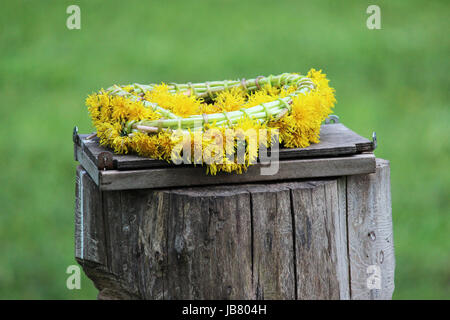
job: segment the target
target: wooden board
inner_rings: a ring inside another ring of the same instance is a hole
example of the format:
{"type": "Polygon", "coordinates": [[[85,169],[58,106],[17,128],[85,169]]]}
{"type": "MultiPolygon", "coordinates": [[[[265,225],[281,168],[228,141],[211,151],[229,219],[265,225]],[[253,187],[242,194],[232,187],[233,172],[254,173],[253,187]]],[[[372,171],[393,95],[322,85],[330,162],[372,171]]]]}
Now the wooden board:
{"type": "Polygon", "coordinates": [[[78,177],[76,223],[76,258],[100,291],[99,298],[104,299],[343,299],[349,299],[347,248],[345,218],[345,208],[339,205],[339,191],[336,179],[311,180],[305,182],[298,182],[186,188],[157,190],[127,190],[102,192],[102,201],[96,206],[89,205],[97,200],[98,188],[80,166],[77,172],[78,177]]]}
{"type": "Polygon", "coordinates": [[[394,289],[394,279],[395,263],[393,239],[392,214],[390,184],[390,170],[389,161],[377,159],[376,173],[363,175],[358,175],[346,177],[347,187],[347,214],[350,267],[351,291],[351,299],[391,299],[394,289]]]}
{"type": "Polygon", "coordinates": [[[392,227],[389,161],[376,159],[376,173],[301,181],[161,189],[101,191],[82,166],[77,167],[75,254],[77,260],[99,291],[98,299],[391,299],[394,288],[395,262],[392,227]],[[375,285],[370,279],[381,280],[375,285]]]}
{"type": "MultiPolygon", "coordinates": [[[[323,157],[349,155],[373,151],[373,143],[369,140],[360,136],[340,123],[334,124],[326,124],[321,126],[320,143],[311,145],[305,148],[298,148],[292,149],[284,148],[279,150],[279,160],[290,159],[298,159],[316,157],[323,157]]],[[[174,167],[174,165],[164,161],[147,158],[135,155],[121,155],[113,154],[113,169],[120,170],[128,170],[152,168],[174,167]]],[[[87,134],[78,134],[80,143],[79,146],[86,154],[95,166],[99,167],[99,154],[103,152],[113,151],[100,145],[97,138],[86,140],[87,134]]]]}
{"type": "Polygon", "coordinates": [[[86,139],[86,135],[77,135],[75,141],[75,157],[101,190],[119,190],[204,185],[274,181],[307,178],[328,177],[371,173],[375,172],[375,156],[370,151],[373,147],[372,142],[358,135],[341,124],[327,124],[322,126],[321,137],[321,142],[302,149],[280,149],[278,161],[271,164],[278,168],[275,174],[265,176],[262,171],[267,165],[258,164],[251,166],[245,174],[234,174],[220,173],[215,176],[207,175],[205,166],[181,165],[177,166],[166,162],[132,155],[114,155],[107,149],[99,145],[98,139],[86,139]],[[102,157],[105,153],[111,157],[110,166],[102,168],[102,157]]]}
{"type": "Polygon", "coordinates": [[[123,171],[117,170],[110,170],[93,172],[98,178],[98,184],[101,190],[121,190],[132,189],[161,188],[181,186],[192,186],[226,184],[255,182],[268,181],[282,181],[294,179],[325,177],[360,174],[375,172],[375,156],[371,153],[369,154],[360,154],[347,157],[340,157],[312,159],[287,160],[279,162],[279,169],[277,173],[273,175],[261,175],[260,171],[263,166],[259,164],[253,165],[244,174],[237,174],[219,173],[214,176],[205,174],[205,168],[199,167],[178,167],[123,171]]]}

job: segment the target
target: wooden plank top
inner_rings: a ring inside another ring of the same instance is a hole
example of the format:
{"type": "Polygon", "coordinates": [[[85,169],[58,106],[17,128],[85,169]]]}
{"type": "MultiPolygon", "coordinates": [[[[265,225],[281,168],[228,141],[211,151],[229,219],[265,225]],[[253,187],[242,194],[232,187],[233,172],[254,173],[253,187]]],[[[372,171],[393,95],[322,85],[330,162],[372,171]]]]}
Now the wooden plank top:
{"type": "Polygon", "coordinates": [[[205,167],[200,165],[176,165],[163,161],[132,155],[116,155],[109,149],[99,145],[98,138],[86,139],[88,135],[74,134],[75,148],[75,157],[101,190],[117,190],[178,187],[258,182],[281,181],[296,179],[343,176],[371,173],[375,172],[376,162],[371,141],[358,135],[341,124],[324,124],[321,129],[321,142],[305,148],[279,150],[279,161],[270,164],[277,166],[273,174],[263,173],[267,165],[259,163],[252,165],[244,174],[231,174],[219,172],[216,176],[207,175],[205,167]]]}
{"type": "Polygon", "coordinates": [[[266,165],[257,164],[250,166],[246,172],[241,174],[229,173],[220,172],[213,176],[205,173],[205,167],[197,166],[175,166],[163,168],[157,168],[133,170],[100,170],[95,173],[98,177],[98,184],[101,190],[118,190],[156,188],[158,189],[176,187],[196,186],[228,184],[237,184],[257,182],[286,181],[295,179],[320,178],[361,174],[372,173],[376,171],[376,159],[372,152],[360,154],[340,157],[313,158],[286,160],[278,161],[278,169],[274,174],[268,175],[263,175],[261,169],[266,165]]]}
{"type": "MultiPolygon", "coordinates": [[[[325,124],[321,126],[320,142],[305,148],[297,148],[293,149],[283,148],[279,150],[279,160],[294,159],[299,159],[319,157],[327,157],[346,156],[373,151],[373,145],[372,141],[360,136],[340,123],[333,124],[325,124]]],[[[122,155],[114,154],[111,149],[101,146],[97,137],[92,139],[86,140],[87,134],[78,134],[79,146],[96,167],[102,168],[101,161],[98,156],[104,152],[112,153],[112,159],[113,167],[106,169],[125,170],[133,170],[155,168],[180,167],[187,167],[185,166],[176,166],[165,161],[142,157],[134,154],[122,155]]]]}

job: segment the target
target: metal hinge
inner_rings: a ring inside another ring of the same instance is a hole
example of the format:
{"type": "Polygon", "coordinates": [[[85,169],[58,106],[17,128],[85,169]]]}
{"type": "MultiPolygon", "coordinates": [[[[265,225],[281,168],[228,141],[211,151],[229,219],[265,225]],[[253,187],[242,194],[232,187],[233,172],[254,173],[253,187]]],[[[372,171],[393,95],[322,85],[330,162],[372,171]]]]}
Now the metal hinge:
{"type": "Polygon", "coordinates": [[[97,166],[99,170],[110,170],[114,169],[113,160],[113,155],[111,152],[105,151],[104,152],[100,152],[97,157],[97,166]]]}
{"type": "Polygon", "coordinates": [[[80,140],[79,137],[78,132],[78,128],[76,125],[73,130],[73,142],[79,145],[80,140]]]}
{"type": "Polygon", "coordinates": [[[325,120],[325,124],[338,123],[339,123],[339,117],[336,115],[331,115],[326,119],[325,120]]]}
{"type": "Polygon", "coordinates": [[[77,148],[80,144],[80,141],[78,133],[78,128],[76,125],[73,130],[73,134],[74,150],[74,157],[75,161],[78,161],[77,152],[77,148]]]}
{"type": "Polygon", "coordinates": [[[373,132],[372,135],[372,145],[374,151],[377,147],[377,139],[376,132],[373,132]]]}

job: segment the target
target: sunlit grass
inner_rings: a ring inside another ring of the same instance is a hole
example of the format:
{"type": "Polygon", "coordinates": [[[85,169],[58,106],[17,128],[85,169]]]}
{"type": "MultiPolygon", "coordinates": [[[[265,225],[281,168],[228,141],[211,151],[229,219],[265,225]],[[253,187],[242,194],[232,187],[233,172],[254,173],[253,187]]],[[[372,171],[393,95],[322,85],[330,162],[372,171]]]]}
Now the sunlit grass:
{"type": "Polygon", "coordinates": [[[245,77],[284,72],[306,72],[312,67],[324,69],[337,91],[338,104],[335,110],[343,123],[366,137],[377,131],[379,145],[376,155],[391,160],[394,235],[397,261],[395,298],[450,298],[449,190],[450,130],[448,59],[448,2],[403,2],[377,1],[382,10],[382,30],[368,30],[365,26],[367,2],[297,1],[107,1],[78,1],[82,14],[82,29],[69,31],[65,26],[66,8],[73,1],[19,1],[7,0],[0,11],[0,159],[2,166],[0,177],[0,298],[95,298],[96,291],[87,278],[83,279],[82,290],[68,291],[65,286],[67,265],[74,264],[74,188],[75,166],[71,134],[76,124],[83,133],[93,130],[83,103],[87,94],[114,83],[172,81],[183,82],[245,77]]]}

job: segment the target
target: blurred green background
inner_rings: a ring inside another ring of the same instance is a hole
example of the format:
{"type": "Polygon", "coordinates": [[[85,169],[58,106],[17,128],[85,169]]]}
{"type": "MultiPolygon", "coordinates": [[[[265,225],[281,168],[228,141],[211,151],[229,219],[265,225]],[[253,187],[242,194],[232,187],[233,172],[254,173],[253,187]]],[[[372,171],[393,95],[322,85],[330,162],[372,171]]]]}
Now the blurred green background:
{"type": "Polygon", "coordinates": [[[450,298],[450,249],[449,232],[450,148],[449,63],[450,45],[448,33],[449,1],[230,1],[24,1],[3,0],[0,11],[0,204],[0,299],[90,299],[96,297],[96,290],[84,275],[81,290],[66,289],[66,267],[74,263],[74,215],[75,163],[73,158],[72,129],[76,124],[84,134],[93,131],[84,103],[87,94],[115,83],[175,81],[179,82],[230,79],[288,72],[306,72],[312,67],[325,71],[336,89],[338,102],[335,112],[344,124],[366,137],[376,130],[379,143],[376,156],[391,160],[392,198],[396,260],[395,299],[450,298]],[[77,3],[81,9],[81,30],[67,30],[66,7],[77,3]],[[382,30],[368,30],[366,9],[372,3],[381,7],[382,30]]]}

